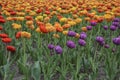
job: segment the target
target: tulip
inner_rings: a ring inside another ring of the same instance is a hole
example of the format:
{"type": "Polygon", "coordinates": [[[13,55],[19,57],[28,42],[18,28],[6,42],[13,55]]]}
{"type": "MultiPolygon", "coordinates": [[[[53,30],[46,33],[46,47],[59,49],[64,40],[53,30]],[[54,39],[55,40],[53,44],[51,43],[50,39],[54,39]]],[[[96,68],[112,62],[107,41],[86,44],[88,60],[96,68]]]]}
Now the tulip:
{"type": "Polygon", "coordinates": [[[56,47],[55,45],[55,52],[58,54],[62,54],[63,52],[63,48],[62,50],[61,46],[57,45],[56,47]]]}
{"type": "Polygon", "coordinates": [[[81,46],[85,46],[86,45],[86,41],[82,39],[79,39],[78,44],[81,46]]]}
{"type": "Polygon", "coordinates": [[[96,41],[100,43],[104,42],[104,38],[100,36],[97,36],[96,39],[96,41]]]}
{"type": "Polygon", "coordinates": [[[103,26],[104,30],[107,30],[108,28],[108,26],[103,26]]]}
{"type": "Polygon", "coordinates": [[[50,50],[54,49],[54,45],[52,44],[48,44],[48,47],[50,50]]]}
{"type": "Polygon", "coordinates": [[[74,42],[70,40],[69,41],[68,40],[66,44],[67,46],[67,47],[71,48],[75,48],[76,46],[74,42]]]}
{"type": "Polygon", "coordinates": [[[92,30],[92,26],[87,26],[87,30],[92,30]]]}
{"type": "Polygon", "coordinates": [[[2,38],[2,42],[7,43],[9,43],[13,40],[10,38],[2,38]]]}
{"type": "Polygon", "coordinates": [[[9,36],[7,34],[3,33],[1,33],[0,36],[0,38],[7,38],[9,36]]]}
{"type": "Polygon", "coordinates": [[[81,33],[80,35],[80,39],[86,39],[87,37],[86,33],[81,33]]]}
{"type": "Polygon", "coordinates": [[[118,28],[116,26],[112,25],[111,24],[110,29],[112,31],[114,31],[118,28]]]}
{"type": "Polygon", "coordinates": [[[68,36],[73,37],[75,37],[76,33],[77,32],[72,31],[68,31],[68,36]]]}
{"type": "Polygon", "coordinates": [[[7,50],[11,52],[15,52],[16,50],[17,49],[13,46],[8,45],[7,47],[6,45],[7,50]]]}

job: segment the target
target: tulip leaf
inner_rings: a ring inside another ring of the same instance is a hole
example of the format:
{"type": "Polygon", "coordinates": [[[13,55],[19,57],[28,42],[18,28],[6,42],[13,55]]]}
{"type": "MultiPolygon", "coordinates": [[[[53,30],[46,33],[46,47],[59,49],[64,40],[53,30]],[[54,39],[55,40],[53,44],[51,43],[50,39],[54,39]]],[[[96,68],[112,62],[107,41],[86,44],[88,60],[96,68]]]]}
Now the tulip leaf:
{"type": "Polygon", "coordinates": [[[36,61],[32,67],[31,72],[31,74],[34,80],[40,80],[40,74],[41,72],[40,65],[39,61],[36,61]]]}

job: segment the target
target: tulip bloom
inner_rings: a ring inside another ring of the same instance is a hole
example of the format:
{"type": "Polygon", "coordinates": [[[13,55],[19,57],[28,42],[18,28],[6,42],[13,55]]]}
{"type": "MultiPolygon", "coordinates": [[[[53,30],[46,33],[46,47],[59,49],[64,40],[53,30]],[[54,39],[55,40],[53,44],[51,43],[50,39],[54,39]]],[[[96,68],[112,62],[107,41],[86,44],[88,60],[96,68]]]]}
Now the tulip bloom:
{"type": "Polygon", "coordinates": [[[24,31],[21,32],[21,37],[28,38],[32,37],[31,36],[31,33],[24,31]]]}
{"type": "Polygon", "coordinates": [[[37,15],[38,14],[42,12],[42,11],[43,10],[39,9],[37,10],[36,11],[37,15]]]}
{"type": "Polygon", "coordinates": [[[82,39],[79,39],[78,44],[81,46],[85,46],[86,45],[86,41],[82,39]]]}
{"type": "Polygon", "coordinates": [[[13,23],[12,26],[14,29],[21,29],[22,28],[21,24],[13,23]]]}
{"type": "Polygon", "coordinates": [[[16,13],[17,12],[14,11],[10,12],[10,15],[16,15],[16,13]]]}
{"type": "Polygon", "coordinates": [[[87,32],[87,27],[82,27],[81,29],[82,31],[87,32]]]}
{"type": "Polygon", "coordinates": [[[48,47],[50,50],[54,49],[54,45],[52,44],[48,44],[48,47]]]}
{"type": "Polygon", "coordinates": [[[83,32],[83,33],[80,34],[80,39],[86,39],[87,38],[87,34],[83,32]]]}
{"type": "Polygon", "coordinates": [[[63,48],[62,50],[61,46],[57,45],[56,47],[55,45],[55,52],[58,54],[62,54],[63,52],[63,48]]]}
{"type": "Polygon", "coordinates": [[[116,26],[112,25],[111,24],[110,29],[112,31],[114,31],[118,28],[116,26]]]}
{"type": "Polygon", "coordinates": [[[66,44],[67,46],[67,47],[71,48],[75,48],[76,46],[74,42],[70,40],[69,41],[68,40],[66,44]]]}
{"type": "Polygon", "coordinates": [[[77,36],[76,35],[76,32],[72,31],[68,31],[68,36],[73,37],[77,36]]]}
{"type": "Polygon", "coordinates": [[[62,26],[64,30],[65,29],[72,27],[71,26],[70,24],[65,24],[62,26]]]}
{"type": "Polygon", "coordinates": [[[91,20],[90,22],[91,26],[96,26],[97,25],[97,21],[95,20],[91,20]]]}
{"type": "Polygon", "coordinates": [[[59,38],[61,37],[57,34],[53,34],[53,37],[58,38],[59,38]]]}
{"type": "Polygon", "coordinates": [[[92,30],[92,26],[87,26],[87,30],[92,30]]]}
{"type": "Polygon", "coordinates": [[[104,30],[107,30],[108,28],[108,26],[103,26],[104,30]]]}
{"type": "Polygon", "coordinates": [[[33,20],[32,16],[25,16],[25,19],[28,20],[33,20]]]}
{"type": "Polygon", "coordinates": [[[7,38],[9,36],[7,34],[3,33],[1,33],[0,36],[0,38],[7,38]]]}
{"type": "Polygon", "coordinates": [[[54,25],[54,27],[55,27],[57,32],[62,32],[63,31],[63,27],[61,27],[61,26],[57,21],[54,25]]]}
{"type": "Polygon", "coordinates": [[[105,48],[109,48],[110,46],[107,44],[104,45],[105,48]]]}
{"type": "Polygon", "coordinates": [[[104,38],[100,36],[97,36],[96,39],[97,42],[102,43],[104,40],[104,38]]]}
{"type": "Polygon", "coordinates": [[[13,40],[10,38],[2,38],[2,42],[7,43],[9,43],[13,40]]]}
{"type": "Polygon", "coordinates": [[[17,39],[21,37],[21,31],[19,32],[17,32],[15,36],[16,38],[17,39]]]}
{"type": "Polygon", "coordinates": [[[48,31],[45,26],[44,24],[40,24],[40,26],[39,27],[41,32],[44,33],[48,33],[48,31]]]}
{"type": "Polygon", "coordinates": [[[6,49],[11,52],[15,52],[16,50],[17,49],[13,46],[8,45],[7,47],[6,45],[6,49]]]}
{"type": "Polygon", "coordinates": [[[118,18],[114,18],[113,22],[120,22],[120,19],[118,18]]]}
{"type": "Polygon", "coordinates": [[[117,38],[113,38],[113,40],[112,40],[114,44],[119,45],[120,45],[120,38],[118,36],[117,38]]]}
{"type": "Polygon", "coordinates": [[[0,19],[0,23],[5,23],[5,20],[4,19],[0,19]]]}

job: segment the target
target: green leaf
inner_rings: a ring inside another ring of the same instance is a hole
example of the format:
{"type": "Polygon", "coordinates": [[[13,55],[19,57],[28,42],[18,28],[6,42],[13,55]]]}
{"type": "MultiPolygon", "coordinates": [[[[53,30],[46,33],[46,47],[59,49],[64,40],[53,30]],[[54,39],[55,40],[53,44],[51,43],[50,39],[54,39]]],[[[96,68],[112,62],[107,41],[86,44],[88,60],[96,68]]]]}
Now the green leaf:
{"type": "Polygon", "coordinates": [[[31,72],[31,76],[32,76],[34,80],[40,80],[40,74],[41,72],[40,65],[39,61],[36,61],[32,67],[31,72]]]}

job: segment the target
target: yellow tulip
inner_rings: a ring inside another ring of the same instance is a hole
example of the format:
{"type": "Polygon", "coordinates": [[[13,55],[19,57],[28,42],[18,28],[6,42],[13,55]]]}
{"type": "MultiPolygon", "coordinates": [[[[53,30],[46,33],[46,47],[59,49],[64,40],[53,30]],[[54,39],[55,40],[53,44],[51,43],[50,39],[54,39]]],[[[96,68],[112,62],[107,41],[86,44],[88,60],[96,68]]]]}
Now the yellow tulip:
{"type": "Polygon", "coordinates": [[[65,35],[69,34],[68,33],[68,31],[63,31],[62,33],[65,35]]]}
{"type": "Polygon", "coordinates": [[[19,21],[24,21],[26,19],[23,17],[17,17],[15,18],[19,21]]]}
{"type": "Polygon", "coordinates": [[[41,32],[39,27],[37,27],[35,31],[37,32],[41,32]]]}
{"type": "Polygon", "coordinates": [[[43,16],[38,16],[34,19],[38,21],[43,21],[43,16]]]}
{"type": "Polygon", "coordinates": [[[58,38],[59,38],[61,37],[57,34],[53,34],[53,37],[58,38]]]}
{"type": "Polygon", "coordinates": [[[67,18],[62,18],[61,17],[60,22],[67,22],[67,18]]]}
{"type": "Polygon", "coordinates": [[[28,28],[33,30],[34,29],[34,25],[29,25],[27,26],[28,28]]]}
{"type": "Polygon", "coordinates": [[[13,22],[12,27],[15,29],[21,29],[22,27],[20,24],[14,23],[13,22]]]}
{"type": "Polygon", "coordinates": [[[68,21],[68,25],[69,24],[72,26],[76,25],[76,22],[74,21],[68,21]]]}
{"type": "Polygon", "coordinates": [[[31,37],[31,33],[24,31],[22,33],[21,31],[21,36],[25,38],[30,38],[31,37]]]}
{"type": "Polygon", "coordinates": [[[81,20],[83,19],[78,18],[74,20],[77,24],[83,21],[81,20]]]}

